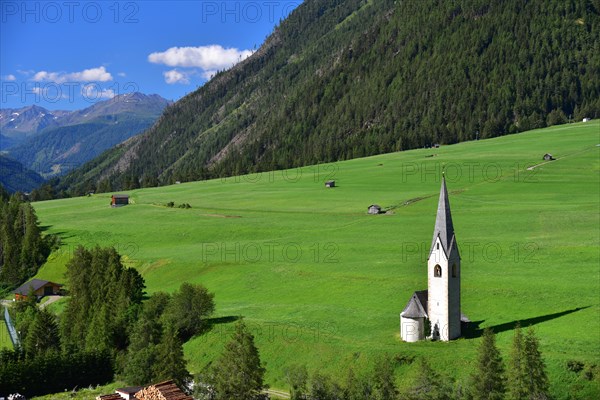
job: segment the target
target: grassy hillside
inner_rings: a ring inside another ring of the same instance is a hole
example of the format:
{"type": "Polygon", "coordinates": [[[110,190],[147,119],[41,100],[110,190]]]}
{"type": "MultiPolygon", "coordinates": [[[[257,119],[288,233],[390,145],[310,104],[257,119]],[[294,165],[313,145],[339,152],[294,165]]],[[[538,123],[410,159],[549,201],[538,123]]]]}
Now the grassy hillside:
{"type": "MultiPolygon", "coordinates": [[[[507,358],[514,321],[535,325],[549,370],[553,394],[562,399],[573,393],[588,397],[598,393],[598,381],[592,383],[565,369],[567,360],[599,363],[599,257],[600,123],[594,122],[566,125],[493,139],[383,155],[292,170],[131,191],[133,205],[116,209],[108,207],[110,194],[35,203],[36,212],[49,233],[61,234],[64,245],[39,272],[38,277],[60,282],[72,247],[79,245],[115,245],[129,265],[137,267],[146,280],[149,292],[175,290],[183,281],[202,283],[215,293],[217,323],[209,334],[184,344],[191,371],[198,372],[220,352],[238,315],[245,317],[255,335],[273,387],[285,388],[283,368],[293,363],[306,363],[311,371],[320,370],[342,377],[346,365],[367,366],[380,352],[428,357],[435,369],[462,381],[469,375],[479,340],[476,335],[449,343],[429,342],[406,344],[399,340],[399,314],[414,290],[427,288],[426,259],[431,241],[442,172],[445,168],[455,229],[462,256],[462,311],[481,327],[494,327],[503,355],[507,358]],[[392,211],[389,215],[367,216],[367,207],[374,202],[392,211]],[[191,209],[166,208],[164,203],[190,203],[191,209]],[[334,178],[339,187],[325,190],[323,182],[334,178]],[[542,164],[543,153],[552,153],[558,160],[542,164]]],[[[410,365],[398,367],[398,382],[405,385],[413,374],[410,365]]]]}

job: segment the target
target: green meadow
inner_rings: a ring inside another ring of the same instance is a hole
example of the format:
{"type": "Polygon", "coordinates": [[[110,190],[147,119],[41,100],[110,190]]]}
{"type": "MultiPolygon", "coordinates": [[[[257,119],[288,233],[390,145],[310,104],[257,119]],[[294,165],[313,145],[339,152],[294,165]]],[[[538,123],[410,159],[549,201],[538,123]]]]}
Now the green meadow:
{"type": "MultiPolygon", "coordinates": [[[[285,389],[284,367],[293,364],[306,364],[310,372],[319,370],[342,380],[349,366],[366,371],[378,354],[389,353],[405,360],[426,356],[435,370],[465,382],[473,367],[480,338],[477,328],[493,327],[503,355],[507,360],[515,322],[535,327],[546,360],[553,396],[566,399],[570,394],[595,397],[599,392],[598,380],[591,382],[566,368],[567,360],[580,360],[588,365],[600,363],[600,262],[599,258],[600,196],[600,122],[596,121],[555,127],[481,141],[381,155],[337,163],[216,180],[130,191],[132,205],[120,208],[109,208],[110,194],[35,203],[36,212],[46,233],[60,234],[63,245],[51,257],[36,277],[61,282],[66,264],[75,246],[116,246],[126,264],[139,270],[145,278],[148,293],[176,290],[182,282],[201,283],[215,294],[216,310],[211,331],[184,344],[190,371],[198,373],[216,357],[228,339],[236,318],[243,317],[254,332],[271,387],[285,389]],[[442,173],[446,176],[455,230],[462,258],[462,311],[474,324],[466,337],[449,343],[434,342],[404,343],[399,339],[399,315],[414,290],[427,289],[426,262],[432,237],[442,173]],[[366,215],[368,205],[379,204],[388,214],[366,215]],[[325,189],[324,182],[334,178],[337,188],[325,189]],[[557,160],[544,163],[542,156],[550,152],[557,160]],[[191,204],[191,209],[176,208],[181,203],[191,204]],[[175,208],[164,207],[171,200],[175,208]]],[[[398,362],[397,375],[399,385],[409,385],[415,369],[407,362],[398,362]]],[[[60,302],[50,307],[60,311],[60,302]]]]}
{"type": "Polygon", "coordinates": [[[0,307],[0,350],[7,349],[13,349],[13,345],[8,332],[5,321],[4,320],[4,308],[1,304],[0,307]]]}

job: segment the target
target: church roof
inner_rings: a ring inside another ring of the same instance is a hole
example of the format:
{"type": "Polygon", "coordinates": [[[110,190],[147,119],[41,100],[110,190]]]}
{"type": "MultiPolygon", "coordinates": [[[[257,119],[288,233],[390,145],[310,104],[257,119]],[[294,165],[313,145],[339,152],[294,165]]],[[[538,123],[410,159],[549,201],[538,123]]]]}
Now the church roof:
{"type": "Polygon", "coordinates": [[[415,318],[428,317],[427,312],[428,290],[415,291],[404,309],[401,314],[402,317],[415,318]]]}
{"type": "Polygon", "coordinates": [[[451,214],[445,178],[443,176],[439,199],[436,219],[430,253],[433,251],[437,238],[439,237],[444,251],[448,256],[453,245],[456,245],[455,240],[454,229],[451,214]]]}

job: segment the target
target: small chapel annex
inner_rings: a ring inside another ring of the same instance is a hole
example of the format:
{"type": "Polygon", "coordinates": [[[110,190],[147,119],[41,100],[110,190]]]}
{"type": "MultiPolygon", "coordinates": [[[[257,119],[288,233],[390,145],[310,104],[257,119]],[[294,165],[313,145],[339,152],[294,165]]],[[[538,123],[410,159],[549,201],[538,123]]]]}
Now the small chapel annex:
{"type": "Polygon", "coordinates": [[[455,339],[461,336],[461,272],[460,257],[453,226],[445,178],[442,178],[442,182],[432,243],[428,259],[428,289],[414,292],[400,316],[400,331],[402,339],[407,342],[415,342],[426,338],[426,330],[428,333],[427,338],[444,341],[455,339]]]}

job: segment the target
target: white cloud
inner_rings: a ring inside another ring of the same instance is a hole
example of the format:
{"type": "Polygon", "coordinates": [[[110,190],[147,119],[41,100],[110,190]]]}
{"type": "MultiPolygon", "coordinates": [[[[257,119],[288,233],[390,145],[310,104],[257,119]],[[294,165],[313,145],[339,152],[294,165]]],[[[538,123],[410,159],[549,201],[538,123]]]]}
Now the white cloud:
{"type": "Polygon", "coordinates": [[[36,71],[30,70],[19,70],[21,69],[17,70],[18,73],[23,75],[25,76],[29,76],[35,72],[36,71]]]}
{"type": "Polygon", "coordinates": [[[12,74],[9,74],[5,76],[4,75],[3,80],[8,81],[16,81],[16,76],[12,74]]]}
{"type": "Polygon", "coordinates": [[[68,98],[67,94],[62,92],[55,87],[49,86],[51,87],[45,87],[35,86],[30,89],[33,93],[38,95],[43,96],[46,101],[54,102],[60,99],[64,99],[68,98]]]}
{"type": "Polygon", "coordinates": [[[126,77],[126,73],[122,72],[120,72],[116,74],[120,77],[126,77]]]}
{"type": "Polygon", "coordinates": [[[81,91],[82,96],[89,100],[94,100],[102,98],[111,99],[116,95],[113,89],[102,89],[99,85],[95,84],[89,84],[82,86],[81,91]]]}
{"type": "Polygon", "coordinates": [[[106,71],[105,66],[88,69],[82,71],[69,73],[40,71],[33,76],[33,81],[41,82],[45,81],[49,82],[62,83],[70,81],[77,82],[101,82],[112,81],[113,79],[112,75],[106,71]]]}
{"type": "Polygon", "coordinates": [[[190,83],[189,76],[190,78],[190,73],[182,71],[178,71],[177,69],[173,69],[165,72],[163,72],[163,75],[167,84],[173,84],[177,83],[184,84],[188,84],[190,83]]]}
{"type": "Polygon", "coordinates": [[[250,56],[253,52],[250,50],[239,50],[236,48],[224,48],[219,45],[209,45],[211,46],[189,47],[173,47],[163,52],[157,52],[151,53],[148,57],[148,62],[159,64],[163,64],[172,67],[198,67],[204,70],[216,70],[228,68],[250,56]]]}
{"type": "Polygon", "coordinates": [[[201,74],[203,78],[207,79],[205,80],[209,80],[211,79],[216,75],[218,71],[216,70],[206,70],[208,71],[203,71],[203,73],[201,74]]]}

